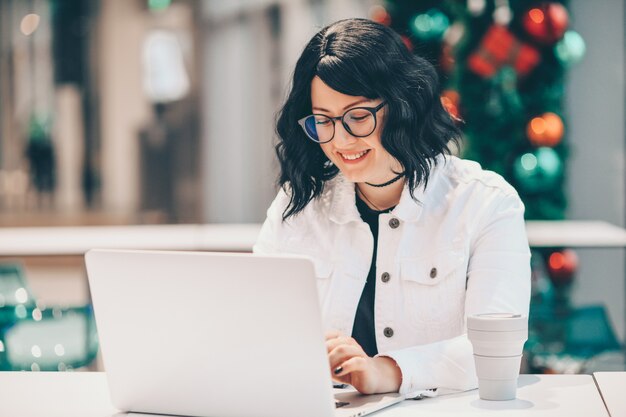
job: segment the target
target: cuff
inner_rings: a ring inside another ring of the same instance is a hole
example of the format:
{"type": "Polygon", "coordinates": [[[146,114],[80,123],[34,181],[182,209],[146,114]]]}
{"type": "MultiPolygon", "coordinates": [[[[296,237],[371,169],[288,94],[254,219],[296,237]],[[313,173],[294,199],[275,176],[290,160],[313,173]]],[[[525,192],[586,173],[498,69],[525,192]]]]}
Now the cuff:
{"type": "Polygon", "coordinates": [[[385,352],[378,355],[388,357],[394,360],[402,372],[402,381],[398,393],[405,394],[418,390],[441,388],[464,391],[477,388],[477,381],[472,348],[466,334],[455,338],[429,344],[416,346],[389,352],[385,352]]]}

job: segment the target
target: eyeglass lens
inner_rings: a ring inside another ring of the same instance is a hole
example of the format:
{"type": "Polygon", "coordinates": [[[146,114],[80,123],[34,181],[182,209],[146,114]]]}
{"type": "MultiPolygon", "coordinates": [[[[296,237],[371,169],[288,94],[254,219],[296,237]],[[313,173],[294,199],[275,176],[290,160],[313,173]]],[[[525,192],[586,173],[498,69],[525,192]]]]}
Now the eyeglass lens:
{"type": "MultiPolygon", "coordinates": [[[[375,130],[375,119],[373,115],[369,110],[356,108],[349,111],[344,115],[342,121],[347,131],[352,135],[358,137],[364,137],[369,135],[375,130]]],[[[305,120],[304,125],[307,135],[312,139],[319,142],[324,142],[329,141],[334,137],[335,131],[335,124],[331,118],[321,115],[311,115],[305,120]]]]}

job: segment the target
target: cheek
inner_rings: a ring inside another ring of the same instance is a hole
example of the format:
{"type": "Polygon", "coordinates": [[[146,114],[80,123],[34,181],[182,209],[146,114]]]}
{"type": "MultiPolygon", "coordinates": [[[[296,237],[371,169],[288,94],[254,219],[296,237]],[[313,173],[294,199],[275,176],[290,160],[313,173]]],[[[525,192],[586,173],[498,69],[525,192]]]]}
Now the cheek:
{"type": "Polygon", "coordinates": [[[369,148],[375,149],[377,154],[385,153],[386,152],[383,147],[382,144],[380,136],[380,132],[377,131],[369,137],[365,139],[364,140],[366,144],[369,148]]]}
{"type": "Polygon", "coordinates": [[[376,158],[377,162],[385,166],[394,165],[395,158],[383,147],[381,139],[381,131],[377,130],[375,136],[373,135],[368,141],[368,146],[376,150],[376,158]]]}

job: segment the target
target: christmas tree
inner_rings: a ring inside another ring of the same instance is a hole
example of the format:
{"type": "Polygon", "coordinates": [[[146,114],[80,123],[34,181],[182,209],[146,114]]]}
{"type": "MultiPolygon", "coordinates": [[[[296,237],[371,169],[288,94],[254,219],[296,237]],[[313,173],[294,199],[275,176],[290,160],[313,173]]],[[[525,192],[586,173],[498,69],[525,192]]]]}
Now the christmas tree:
{"type": "MultiPolygon", "coordinates": [[[[585,42],[569,25],[567,1],[503,0],[390,0],[371,9],[371,19],[391,27],[401,35],[408,48],[433,63],[439,72],[441,83],[441,101],[464,133],[461,157],[479,162],[484,168],[499,173],[516,188],[525,204],[527,219],[548,220],[564,220],[567,203],[565,193],[565,166],[568,152],[564,106],[564,79],[567,69],[584,57],[585,42]]],[[[533,299],[531,304],[529,350],[530,371],[537,371],[563,368],[545,364],[541,359],[556,353],[556,363],[562,363],[569,348],[565,345],[568,322],[575,314],[569,303],[570,288],[577,268],[577,255],[569,249],[554,248],[533,252],[533,299]]]]}
{"type": "Polygon", "coordinates": [[[581,37],[569,27],[567,5],[563,2],[541,2],[525,0],[420,0],[394,0],[373,8],[371,18],[396,30],[414,52],[430,60],[438,70],[442,84],[441,99],[453,117],[458,119],[465,136],[462,157],[477,161],[485,168],[501,174],[517,189],[526,206],[526,219],[564,219],[566,205],[564,187],[567,152],[563,106],[564,76],[567,68],[582,58],[585,47],[581,37]]]}

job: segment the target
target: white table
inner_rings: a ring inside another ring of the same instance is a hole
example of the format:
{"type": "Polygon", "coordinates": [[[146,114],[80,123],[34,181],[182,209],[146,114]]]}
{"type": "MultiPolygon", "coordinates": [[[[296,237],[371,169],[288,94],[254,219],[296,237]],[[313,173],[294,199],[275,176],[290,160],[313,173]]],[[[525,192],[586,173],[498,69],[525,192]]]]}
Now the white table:
{"type": "Polygon", "coordinates": [[[193,224],[191,225],[155,225],[109,226],[49,227],[0,228],[0,256],[81,256],[91,248],[166,250],[234,251],[239,252],[250,252],[262,226],[258,224],[193,224]]]}
{"type": "Polygon", "coordinates": [[[492,416],[497,417],[522,416],[597,417],[609,416],[603,404],[592,377],[588,375],[521,375],[518,384],[517,400],[500,402],[480,400],[477,390],[414,402],[406,401],[380,415],[386,417],[449,417],[468,416],[477,417],[492,416]]]}
{"type": "Polygon", "coordinates": [[[611,417],[622,417],[626,416],[626,372],[596,372],[593,375],[603,400],[611,417]]]}
{"type": "MultiPolygon", "coordinates": [[[[608,414],[591,376],[585,375],[522,375],[519,382],[518,399],[513,401],[499,402],[484,401],[479,399],[477,390],[418,401],[407,401],[374,414],[375,417],[464,416],[487,416],[574,417],[608,417],[608,414]]],[[[0,374],[0,416],[23,417],[113,417],[117,412],[110,403],[108,395],[106,377],[104,373],[19,373],[8,372],[0,374]]]]}
{"type": "MultiPolygon", "coordinates": [[[[150,249],[250,252],[261,228],[261,224],[193,224],[191,225],[146,225],[124,226],[50,227],[0,228],[0,256],[47,256],[82,255],[91,248],[150,249]]],[[[528,221],[526,224],[530,247],[587,247],[591,248],[626,247],[626,230],[605,222],[595,221],[528,221]]]]}
{"type": "Polygon", "coordinates": [[[544,247],[596,248],[626,248],[626,229],[601,221],[526,221],[526,228],[530,246],[535,248],[544,247]]]}
{"type": "Polygon", "coordinates": [[[110,417],[119,412],[111,405],[108,393],[108,387],[105,374],[98,372],[75,372],[71,373],[53,372],[34,373],[30,372],[0,372],[0,416],[29,417],[110,417]]]}

